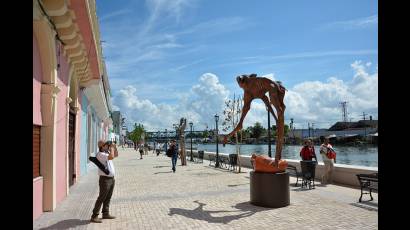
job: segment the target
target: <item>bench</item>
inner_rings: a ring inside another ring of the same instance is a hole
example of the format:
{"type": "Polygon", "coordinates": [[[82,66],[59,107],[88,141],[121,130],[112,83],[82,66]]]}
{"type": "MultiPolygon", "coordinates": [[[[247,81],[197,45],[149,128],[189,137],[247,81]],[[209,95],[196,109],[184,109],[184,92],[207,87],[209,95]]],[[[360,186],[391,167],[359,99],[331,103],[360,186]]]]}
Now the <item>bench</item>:
{"type": "Polygon", "coordinates": [[[229,154],[229,171],[232,167],[233,172],[234,171],[236,170],[238,155],[236,154],[229,154]]]}
{"type": "Polygon", "coordinates": [[[214,163],[215,161],[215,155],[208,155],[210,163],[209,164],[211,167],[213,161],[214,163]]]}
{"type": "Polygon", "coordinates": [[[361,203],[363,194],[369,194],[371,198],[370,201],[374,200],[373,199],[372,195],[372,191],[378,191],[378,173],[373,173],[375,174],[358,174],[356,175],[359,181],[361,189],[361,195],[359,199],[359,203],[360,201],[361,203]],[[364,192],[367,191],[369,192],[364,192]]]}
{"type": "Polygon", "coordinates": [[[230,158],[223,155],[219,155],[219,159],[221,167],[223,167],[229,170],[230,163],[229,159],[230,158]]]}
{"type": "Polygon", "coordinates": [[[297,170],[296,166],[290,165],[288,165],[286,171],[291,175],[296,176],[297,180],[295,184],[295,186],[297,186],[299,177],[302,177],[302,173],[297,170]]]}
{"type": "Polygon", "coordinates": [[[198,151],[198,155],[196,163],[203,163],[204,153],[204,151],[198,151]]]}

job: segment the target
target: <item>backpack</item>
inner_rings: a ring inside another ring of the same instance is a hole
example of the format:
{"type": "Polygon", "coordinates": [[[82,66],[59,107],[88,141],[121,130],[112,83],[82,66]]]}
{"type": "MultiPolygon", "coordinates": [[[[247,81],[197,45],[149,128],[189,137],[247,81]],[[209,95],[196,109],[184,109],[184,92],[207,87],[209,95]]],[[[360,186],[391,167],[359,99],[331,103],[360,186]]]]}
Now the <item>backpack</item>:
{"type": "Polygon", "coordinates": [[[168,157],[172,157],[173,153],[173,149],[172,148],[168,148],[166,152],[166,154],[168,157]]]}
{"type": "Polygon", "coordinates": [[[333,149],[329,148],[327,154],[326,152],[326,156],[330,159],[335,159],[336,157],[336,153],[333,149]]]}

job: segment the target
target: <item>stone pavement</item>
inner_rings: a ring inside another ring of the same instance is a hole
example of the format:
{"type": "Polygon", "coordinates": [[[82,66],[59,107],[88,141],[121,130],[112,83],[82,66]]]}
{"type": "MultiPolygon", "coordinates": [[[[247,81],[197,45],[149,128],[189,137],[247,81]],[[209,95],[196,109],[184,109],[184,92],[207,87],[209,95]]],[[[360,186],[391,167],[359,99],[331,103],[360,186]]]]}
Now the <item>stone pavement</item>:
{"type": "MultiPolygon", "coordinates": [[[[293,186],[296,179],[291,176],[290,199],[290,205],[283,208],[273,209],[254,206],[249,203],[249,173],[250,169],[242,168],[242,173],[234,173],[226,170],[210,167],[208,161],[204,160],[203,164],[195,164],[188,161],[188,166],[180,166],[179,159],[176,173],[171,172],[171,159],[165,156],[145,155],[142,161],[134,149],[120,149],[119,157],[114,160],[116,171],[116,183],[110,206],[110,213],[118,218],[113,220],[105,220],[100,224],[89,222],[93,206],[98,194],[98,177],[95,167],[70,189],[70,194],[64,201],[59,204],[54,212],[47,212],[33,222],[34,229],[153,229],[276,229],[378,229],[378,195],[374,195],[375,201],[359,203],[360,190],[334,185],[321,186],[317,184],[316,189],[308,190],[293,186]]],[[[364,194],[364,200],[368,200],[369,196],[364,194]]]]}

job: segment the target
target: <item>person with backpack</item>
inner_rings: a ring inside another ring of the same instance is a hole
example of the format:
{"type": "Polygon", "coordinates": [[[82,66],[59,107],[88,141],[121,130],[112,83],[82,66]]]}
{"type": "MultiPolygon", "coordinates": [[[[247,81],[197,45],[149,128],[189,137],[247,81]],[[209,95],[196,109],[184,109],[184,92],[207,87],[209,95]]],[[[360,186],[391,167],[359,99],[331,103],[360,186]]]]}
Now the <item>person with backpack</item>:
{"type": "Polygon", "coordinates": [[[167,149],[167,153],[166,151],[167,156],[172,158],[172,170],[174,174],[176,170],[176,165],[178,157],[178,145],[177,145],[175,140],[172,140],[168,150],[167,149]]]}
{"type": "Polygon", "coordinates": [[[329,139],[325,138],[320,148],[320,153],[322,157],[324,164],[324,172],[323,174],[321,183],[324,184],[331,183],[333,182],[332,175],[334,164],[336,161],[336,153],[333,149],[332,145],[329,143],[329,139]]]}
{"type": "Polygon", "coordinates": [[[101,139],[98,143],[99,151],[96,155],[96,157],[101,164],[105,166],[109,174],[108,174],[100,169],[98,170],[99,180],[99,195],[95,203],[94,207],[90,221],[94,223],[103,223],[98,217],[102,205],[102,219],[115,219],[116,217],[109,214],[109,206],[115,184],[115,178],[114,180],[115,170],[114,165],[112,161],[115,157],[113,151],[109,151],[112,143],[110,141],[106,142],[101,139]]]}

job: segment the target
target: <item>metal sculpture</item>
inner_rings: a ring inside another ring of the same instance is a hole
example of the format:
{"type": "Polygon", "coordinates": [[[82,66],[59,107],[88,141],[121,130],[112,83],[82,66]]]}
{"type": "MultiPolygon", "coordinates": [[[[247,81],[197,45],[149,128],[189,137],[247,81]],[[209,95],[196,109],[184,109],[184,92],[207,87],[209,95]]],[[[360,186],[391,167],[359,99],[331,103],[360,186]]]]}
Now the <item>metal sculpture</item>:
{"type": "Polygon", "coordinates": [[[179,138],[178,138],[180,143],[179,145],[181,150],[180,154],[181,160],[181,165],[185,165],[187,164],[186,159],[185,139],[185,133],[186,123],[186,118],[181,118],[180,121],[180,123],[178,127],[178,132],[179,138]]]}
{"type": "Polygon", "coordinates": [[[250,105],[253,100],[258,98],[262,100],[270,112],[273,116],[276,122],[276,131],[277,135],[276,144],[276,149],[274,165],[276,167],[278,167],[279,160],[281,159],[281,155],[284,136],[284,114],[286,106],[285,106],[283,101],[284,99],[286,88],[278,81],[273,81],[270,79],[263,77],[257,77],[257,74],[252,74],[248,75],[241,75],[236,78],[238,84],[244,91],[244,96],[243,98],[244,102],[241,117],[239,122],[232,132],[226,135],[225,135],[223,143],[225,145],[229,137],[233,135],[237,132],[242,129],[242,124],[245,117],[250,108],[250,105]],[[274,105],[277,115],[275,113],[272,107],[274,105]],[[269,97],[266,95],[267,93],[269,97]]]}

